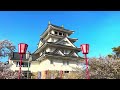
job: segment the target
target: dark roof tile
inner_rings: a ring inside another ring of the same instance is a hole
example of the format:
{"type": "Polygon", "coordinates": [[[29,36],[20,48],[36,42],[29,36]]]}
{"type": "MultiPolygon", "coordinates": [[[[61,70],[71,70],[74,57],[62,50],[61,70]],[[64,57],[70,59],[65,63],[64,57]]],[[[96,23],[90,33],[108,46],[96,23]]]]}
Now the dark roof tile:
{"type": "MultiPolygon", "coordinates": [[[[20,56],[18,52],[13,52],[12,54],[11,52],[10,59],[11,60],[19,60],[20,58],[20,56]]],[[[32,58],[32,60],[36,60],[36,58],[38,58],[35,54],[31,54],[32,58]]],[[[23,60],[29,60],[26,58],[26,54],[23,54],[23,60]]],[[[28,53],[27,52],[27,54],[28,54],[28,53]]]]}
{"type": "Polygon", "coordinates": [[[62,29],[67,31],[74,32],[74,31],[66,29],[64,29],[64,27],[51,24],[50,23],[51,26],[62,29]]]}

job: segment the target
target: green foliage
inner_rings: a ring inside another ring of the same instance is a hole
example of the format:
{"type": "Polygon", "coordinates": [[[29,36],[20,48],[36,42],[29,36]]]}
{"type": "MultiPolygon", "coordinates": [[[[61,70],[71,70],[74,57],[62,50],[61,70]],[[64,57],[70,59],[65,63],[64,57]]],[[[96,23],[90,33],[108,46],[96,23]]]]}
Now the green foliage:
{"type": "Polygon", "coordinates": [[[120,58],[120,46],[116,47],[113,47],[112,49],[115,54],[117,57],[118,58],[120,58]]]}
{"type": "Polygon", "coordinates": [[[114,56],[110,54],[109,53],[108,57],[111,58],[114,56]]]}

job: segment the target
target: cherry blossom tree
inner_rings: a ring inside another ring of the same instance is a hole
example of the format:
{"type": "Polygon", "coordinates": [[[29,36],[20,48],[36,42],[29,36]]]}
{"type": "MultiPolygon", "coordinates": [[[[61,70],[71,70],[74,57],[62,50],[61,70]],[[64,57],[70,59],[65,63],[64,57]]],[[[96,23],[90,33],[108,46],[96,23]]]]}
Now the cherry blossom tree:
{"type": "Polygon", "coordinates": [[[1,59],[3,57],[9,56],[8,55],[16,49],[14,45],[13,45],[11,41],[7,40],[1,40],[0,43],[0,55],[1,59]]]}
{"type": "MultiPolygon", "coordinates": [[[[17,79],[18,77],[18,72],[13,72],[15,71],[10,70],[10,67],[11,65],[7,63],[0,62],[0,79],[17,79]]],[[[14,45],[12,44],[13,43],[8,40],[1,40],[0,43],[0,58],[8,56],[8,55],[16,49],[14,45]]],[[[21,72],[22,76],[23,76],[23,75],[21,72]]]]}
{"type": "MultiPolygon", "coordinates": [[[[10,70],[10,66],[12,66],[10,64],[6,64],[2,62],[0,62],[0,79],[17,79],[18,77],[18,72],[13,72],[15,71],[10,70]]],[[[24,77],[23,73],[21,73],[21,76],[24,77]]]]}
{"type": "MultiPolygon", "coordinates": [[[[90,79],[120,79],[120,60],[117,60],[113,58],[114,59],[111,59],[102,57],[100,58],[96,59],[98,58],[93,58],[89,59],[89,67],[90,79]]],[[[85,70],[77,69],[76,70],[80,72],[75,72],[78,74],[75,74],[71,73],[68,78],[72,78],[75,77],[76,78],[77,76],[77,79],[85,79],[86,78],[86,74],[85,70]]]]}
{"type": "Polygon", "coordinates": [[[0,79],[13,79],[17,78],[15,74],[17,74],[9,69],[10,65],[8,64],[6,64],[2,62],[0,62],[0,79]]]}
{"type": "Polygon", "coordinates": [[[89,61],[89,65],[90,67],[89,72],[90,70],[90,75],[91,79],[120,79],[120,61],[118,60],[113,60],[115,59],[110,60],[105,58],[101,58],[101,59],[96,60],[98,59],[96,59],[89,61]]]}

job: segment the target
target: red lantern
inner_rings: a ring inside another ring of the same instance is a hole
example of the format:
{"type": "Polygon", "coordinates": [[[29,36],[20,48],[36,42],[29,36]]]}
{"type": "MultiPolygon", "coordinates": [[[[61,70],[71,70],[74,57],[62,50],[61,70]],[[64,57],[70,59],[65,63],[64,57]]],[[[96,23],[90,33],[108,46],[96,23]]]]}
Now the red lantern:
{"type": "Polygon", "coordinates": [[[80,48],[81,48],[82,52],[85,56],[86,66],[86,75],[87,79],[90,79],[89,74],[88,68],[88,64],[87,55],[85,55],[89,53],[89,44],[82,44],[80,48]]]}
{"type": "Polygon", "coordinates": [[[24,43],[20,43],[18,46],[18,47],[19,52],[18,50],[19,54],[25,54],[27,49],[28,45],[24,43]]]}
{"type": "Polygon", "coordinates": [[[83,54],[88,54],[89,52],[89,44],[83,44],[82,43],[81,48],[83,54]]]}
{"type": "Polygon", "coordinates": [[[18,75],[18,79],[20,79],[21,73],[22,62],[23,54],[25,54],[27,50],[28,45],[24,43],[20,43],[19,45],[18,43],[18,52],[20,55],[20,67],[18,75]]]}

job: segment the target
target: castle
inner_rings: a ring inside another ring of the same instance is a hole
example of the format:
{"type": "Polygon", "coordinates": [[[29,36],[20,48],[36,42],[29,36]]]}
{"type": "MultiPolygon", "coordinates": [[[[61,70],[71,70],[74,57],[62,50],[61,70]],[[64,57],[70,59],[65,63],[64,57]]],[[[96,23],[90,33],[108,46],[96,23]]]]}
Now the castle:
{"type": "MultiPolygon", "coordinates": [[[[81,50],[74,45],[74,41],[75,43],[78,39],[68,37],[75,31],[69,30],[64,28],[64,26],[57,26],[49,23],[47,28],[43,33],[40,38],[40,40],[37,47],[36,51],[31,54],[27,53],[23,56],[22,71],[26,72],[29,71],[32,73],[36,72],[40,72],[42,80],[43,79],[45,78],[45,71],[48,70],[55,70],[60,71],[60,70],[69,72],[74,70],[73,67],[81,67],[81,63],[84,61],[82,59],[78,54],[81,50]]],[[[11,70],[16,71],[20,70],[19,69],[19,61],[20,57],[18,53],[19,52],[14,52],[10,55],[9,60],[9,64],[12,64],[11,69],[11,70]]]]}

